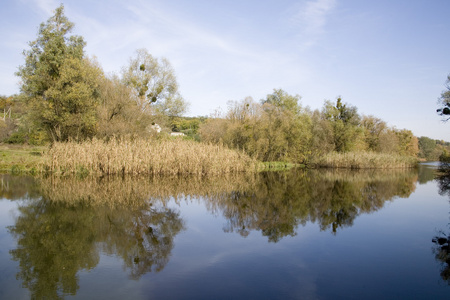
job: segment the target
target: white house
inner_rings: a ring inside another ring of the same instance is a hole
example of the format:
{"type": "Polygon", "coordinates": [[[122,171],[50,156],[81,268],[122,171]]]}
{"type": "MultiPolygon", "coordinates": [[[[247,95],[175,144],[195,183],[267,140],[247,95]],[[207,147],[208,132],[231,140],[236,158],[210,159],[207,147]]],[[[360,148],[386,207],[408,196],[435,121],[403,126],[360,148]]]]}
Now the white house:
{"type": "Polygon", "coordinates": [[[171,134],[169,135],[176,137],[181,136],[185,136],[185,134],[181,132],[171,132],[171,134]]]}

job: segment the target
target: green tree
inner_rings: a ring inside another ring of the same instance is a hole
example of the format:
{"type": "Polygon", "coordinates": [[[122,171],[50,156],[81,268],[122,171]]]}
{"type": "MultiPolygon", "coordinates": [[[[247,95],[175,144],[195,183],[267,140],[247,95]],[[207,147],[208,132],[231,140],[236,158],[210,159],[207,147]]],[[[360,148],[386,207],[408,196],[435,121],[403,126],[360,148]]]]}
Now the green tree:
{"type": "Polygon", "coordinates": [[[330,123],[319,110],[315,110],[310,114],[311,118],[311,138],[309,148],[311,152],[310,156],[312,159],[316,158],[333,151],[335,147],[334,144],[334,137],[333,128],[330,123]]]}
{"type": "Polygon", "coordinates": [[[80,139],[94,135],[96,125],[95,108],[98,96],[97,85],[97,77],[101,72],[99,68],[84,58],[84,50],[85,42],[81,36],[68,36],[74,25],[64,14],[64,6],[62,5],[55,10],[55,14],[40,26],[37,39],[29,43],[30,49],[24,52],[25,64],[21,66],[16,74],[22,78],[21,91],[25,94],[29,102],[33,120],[37,126],[46,130],[51,140],[56,141],[66,140],[70,138],[80,139]]]}
{"type": "Polygon", "coordinates": [[[417,156],[418,152],[419,152],[418,139],[413,134],[410,130],[402,129],[404,130],[398,130],[397,129],[396,134],[398,138],[398,154],[408,156],[417,156]]]}
{"type": "Polygon", "coordinates": [[[387,123],[382,120],[373,116],[363,116],[361,120],[361,124],[364,129],[365,141],[366,145],[369,150],[379,152],[380,150],[380,136],[385,132],[387,128],[387,123]]]}
{"type": "Polygon", "coordinates": [[[436,142],[437,141],[423,136],[418,138],[419,148],[419,157],[424,158],[429,161],[438,159],[438,155],[436,158],[435,155],[435,151],[437,146],[436,142]]]}
{"type": "Polygon", "coordinates": [[[338,152],[345,152],[358,149],[361,141],[363,132],[359,126],[360,118],[357,112],[357,108],[353,106],[349,106],[346,104],[342,104],[342,100],[339,96],[335,106],[330,101],[326,101],[322,112],[324,116],[331,124],[333,131],[335,150],[338,152]]]}

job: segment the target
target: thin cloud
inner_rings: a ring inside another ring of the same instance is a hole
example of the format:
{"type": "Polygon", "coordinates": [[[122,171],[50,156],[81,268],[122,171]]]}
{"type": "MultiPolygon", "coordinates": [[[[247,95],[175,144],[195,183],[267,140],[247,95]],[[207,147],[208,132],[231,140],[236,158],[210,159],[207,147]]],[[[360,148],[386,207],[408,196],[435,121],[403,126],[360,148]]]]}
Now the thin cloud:
{"type": "Polygon", "coordinates": [[[134,14],[139,19],[138,23],[151,24],[169,32],[174,36],[178,36],[180,43],[180,47],[187,44],[192,45],[201,45],[201,47],[211,48],[235,55],[252,55],[253,53],[243,51],[242,45],[238,45],[229,40],[223,38],[213,32],[210,31],[201,27],[194,22],[173,11],[168,12],[164,7],[159,4],[154,2],[150,3],[141,1],[127,6],[127,9],[134,14]]]}
{"type": "Polygon", "coordinates": [[[47,16],[52,15],[54,11],[59,4],[57,1],[53,0],[33,0],[33,1],[40,11],[47,16]]]}
{"type": "Polygon", "coordinates": [[[332,13],[335,8],[337,4],[337,0],[317,0],[313,1],[308,1],[296,7],[296,11],[295,15],[291,19],[293,24],[300,30],[300,35],[303,41],[303,46],[308,47],[314,45],[319,37],[325,32],[325,28],[327,21],[328,16],[332,13]]]}

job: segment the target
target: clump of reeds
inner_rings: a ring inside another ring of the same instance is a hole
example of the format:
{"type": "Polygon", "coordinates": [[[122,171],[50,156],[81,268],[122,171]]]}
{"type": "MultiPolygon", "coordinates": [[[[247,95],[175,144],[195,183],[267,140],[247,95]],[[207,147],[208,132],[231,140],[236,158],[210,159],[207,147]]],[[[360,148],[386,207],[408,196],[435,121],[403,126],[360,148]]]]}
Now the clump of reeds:
{"type": "Polygon", "coordinates": [[[403,156],[391,154],[370,152],[353,152],[343,153],[331,152],[319,158],[315,163],[319,167],[336,168],[359,169],[382,169],[405,168],[411,168],[417,166],[418,162],[416,158],[407,156],[403,156]]]}
{"type": "Polygon", "coordinates": [[[50,172],[58,174],[103,174],[107,175],[116,174],[178,175],[186,174],[205,175],[214,175],[227,173],[248,172],[254,172],[257,167],[257,162],[244,153],[229,149],[224,146],[198,143],[193,141],[174,139],[176,140],[113,139],[108,142],[94,139],[80,143],[74,142],[54,143],[48,152],[47,167],[50,172]]]}

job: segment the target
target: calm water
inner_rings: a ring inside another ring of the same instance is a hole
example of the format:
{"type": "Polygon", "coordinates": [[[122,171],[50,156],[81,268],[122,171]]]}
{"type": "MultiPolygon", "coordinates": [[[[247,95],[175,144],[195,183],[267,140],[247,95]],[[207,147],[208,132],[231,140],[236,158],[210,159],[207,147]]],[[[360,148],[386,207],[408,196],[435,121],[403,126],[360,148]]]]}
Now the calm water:
{"type": "Polygon", "coordinates": [[[295,171],[280,173],[268,173],[243,177],[232,176],[219,179],[169,178],[152,180],[144,178],[38,178],[0,175],[0,299],[239,299],[447,299],[450,291],[450,272],[443,249],[431,240],[450,235],[449,218],[450,206],[449,197],[434,176],[434,166],[422,166],[419,170],[381,172],[295,171]]]}

